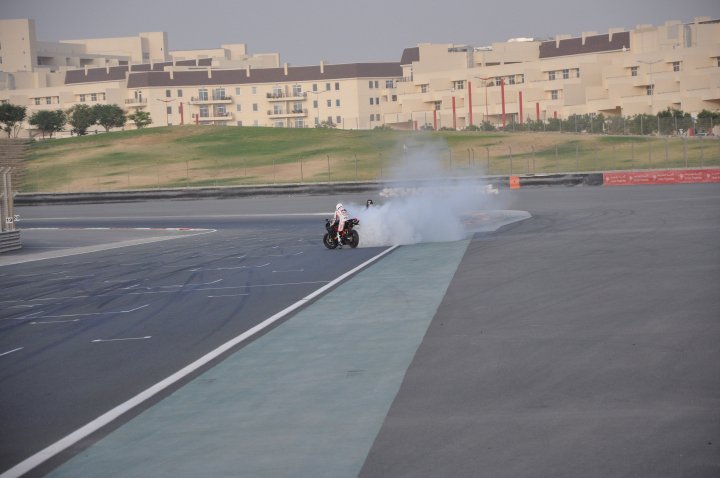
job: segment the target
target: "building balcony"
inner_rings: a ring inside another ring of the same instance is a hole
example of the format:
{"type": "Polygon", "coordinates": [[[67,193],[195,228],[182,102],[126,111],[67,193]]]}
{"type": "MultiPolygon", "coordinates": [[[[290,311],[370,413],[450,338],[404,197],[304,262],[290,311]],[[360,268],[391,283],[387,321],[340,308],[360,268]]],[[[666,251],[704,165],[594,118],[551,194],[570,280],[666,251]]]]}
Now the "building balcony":
{"type": "Polygon", "coordinates": [[[210,113],[206,116],[201,115],[200,114],[198,118],[200,122],[209,121],[232,121],[233,117],[232,113],[228,112],[223,113],[217,112],[219,113],[210,113]]]}
{"type": "Polygon", "coordinates": [[[304,117],[308,116],[308,109],[293,109],[285,112],[280,111],[270,110],[267,111],[267,115],[272,119],[279,118],[285,118],[304,117]]]}
{"type": "Polygon", "coordinates": [[[217,97],[210,97],[206,98],[192,97],[190,99],[189,104],[194,105],[217,104],[227,104],[232,103],[232,96],[219,96],[217,97]]]}
{"type": "Polygon", "coordinates": [[[125,106],[130,107],[142,107],[147,106],[147,99],[145,98],[132,98],[130,99],[126,99],[125,102],[125,106]]]}
{"type": "Polygon", "coordinates": [[[307,98],[307,92],[300,92],[296,93],[290,92],[291,93],[277,92],[267,93],[266,98],[271,102],[276,101],[280,101],[303,100],[307,98]]]}

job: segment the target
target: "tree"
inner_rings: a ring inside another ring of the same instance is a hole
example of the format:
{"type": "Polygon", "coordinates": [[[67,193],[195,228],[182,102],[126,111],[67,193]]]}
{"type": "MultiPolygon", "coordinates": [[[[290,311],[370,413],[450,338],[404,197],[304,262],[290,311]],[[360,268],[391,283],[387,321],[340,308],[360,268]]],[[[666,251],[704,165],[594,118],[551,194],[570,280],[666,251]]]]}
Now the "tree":
{"type": "Polygon", "coordinates": [[[150,113],[145,111],[140,110],[135,113],[128,116],[128,119],[135,123],[137,129],[140,129],[149,125],[153,122],[150,116],[150,113]]]}
{"type": "Polygon", "coordinates": [[[0,124],[2,124],[2,130],[8,134],[8,137],[16,138],[21,128],[22,123],[26,117],[26,107],[15,105],[8,103],[0,104],[0,124]]]}
{"type": "Polygon", "coordinates": [[[104,127],[107,133],[112,127],[122,127],[126,122],[126,117],[124,111],[117,105],[97,104],[92,107],[92,112],[97,123],[104,127]]]}
{"type": "Polygon", "coordinates": [[[62,131],[63,128],[67,120],[66,113],[59,109],[54,111],[48,110],[40,110],[33,113],[29,120],[29,124],[33,125],[42,132],[42,137],[45,138],[45,134],[48,132],[51,138],[54,132],[62,131]]]}
{"type": "Polygon", "coordinates": [[[73,132],[80,136],[87,134],[87,129],[94,124],[96,120],[91,107],[85,104],[76,104],[67,111],[67,121],[73,128],[73,132]]]}

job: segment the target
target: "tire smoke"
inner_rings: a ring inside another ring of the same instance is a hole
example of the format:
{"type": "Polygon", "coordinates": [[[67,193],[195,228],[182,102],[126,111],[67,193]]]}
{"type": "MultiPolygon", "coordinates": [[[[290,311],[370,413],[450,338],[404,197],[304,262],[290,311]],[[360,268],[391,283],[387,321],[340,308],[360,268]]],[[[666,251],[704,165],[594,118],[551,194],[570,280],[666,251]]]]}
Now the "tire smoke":
{"type": "Polygon", "coordinates": [[[386,200],[367,209],[362,205],[348,205],[349,212],[359,219],[360,247],[403,245],[427,242],[440,242],[462,240],[469,234],[463,222],[463,216],[499,206],[497,196],[488,194],[488,184],[482,179],[483,171],[478,167],[468,168],[464,171],[451,171],[457,174],[449,178],[440,161],[442,151],[448,149],[444,143],[435,142],[430,145],[403,147],[404,155],[403,160],[391,173],[392,180],[381,194],[386,200]],[[458,177],[461,172],[465,177],[458,177]]]}

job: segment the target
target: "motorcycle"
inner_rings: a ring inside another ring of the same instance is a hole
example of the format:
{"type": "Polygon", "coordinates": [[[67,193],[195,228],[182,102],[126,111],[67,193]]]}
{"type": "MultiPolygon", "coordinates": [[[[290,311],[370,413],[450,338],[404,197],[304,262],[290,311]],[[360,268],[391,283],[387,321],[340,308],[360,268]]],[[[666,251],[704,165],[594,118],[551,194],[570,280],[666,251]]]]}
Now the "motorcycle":
{"type": "Polygon", "coordinates": [[[360,223],[358,219],[353,218],[346,221],[343,229],[340,233],[340,242],[337,238],[337,224],[329,219],[326,219],[325,227],[327,232],[325,234],[323,238],[324,245],[329,249],[334,249],[341,245],[348,245],[352,248],[356,248],[359,243],[359,233],[353,229],[360,223]]]}

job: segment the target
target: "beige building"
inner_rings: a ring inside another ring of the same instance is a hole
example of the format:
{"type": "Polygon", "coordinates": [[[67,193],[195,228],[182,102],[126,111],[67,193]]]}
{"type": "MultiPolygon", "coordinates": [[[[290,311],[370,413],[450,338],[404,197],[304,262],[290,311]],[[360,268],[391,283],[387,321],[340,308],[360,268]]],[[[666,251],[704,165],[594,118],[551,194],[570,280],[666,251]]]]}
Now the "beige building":
{"type": "Polygon", "coordinates": [[[639,26],[630,31],[611,29],[606,33],[586,32],[580,36],[560,35],[550,41],[520,38],[483,47],[425,43],[405,50],[399,62],[304,66],[281,65],[278,53],[248,55],[245,44],[223,45],[217,49],[168,52],[166,33],[141,33],[136,37],[65,41],[51,44],[36,41],[33,20],[0,20],[0,101],[27,106],[29,115],[37,109],[66,109],[78,103],[106,103],[122,105],[128,112],[142,110],[150,112],[154,126],[197,123],[239,126],[307,127],[326,122],[345,129],[368,129],[384,125],[407,129],[424,127],[461,129],[487,121],[498,126],[579,114],[632,115],[640,113],[654,114],[672,107],[694,114],[704,109],[720,110],[720,20],[699,18],[690,23],[669,22],[661,26],[639,26]]]}
{"type": "Polygon", "coordinates": [[[404,80],[397,85],[399,101],[394,111],[388,111],[382,120],[388,124],[430,124],[437,127],[464,128],[486,120],[495,125],[507,124],[558,117],[566,118],[574,114],[596,114],[629,116],[642,113],[655,114],[668,108],[680,109],[695,115],[704,109],[715,111],[720,110],[720,21],[699,17],[693,23],[668,22],[662,26],[641,25],[630,31],[611,29],[607,33],[585,32],[579,38],[560,34],[554,40],[541,41],[523,38],[480,48],[447,44],[421,44],[416,48],[406,50],[402,63],[404,80]]]}

